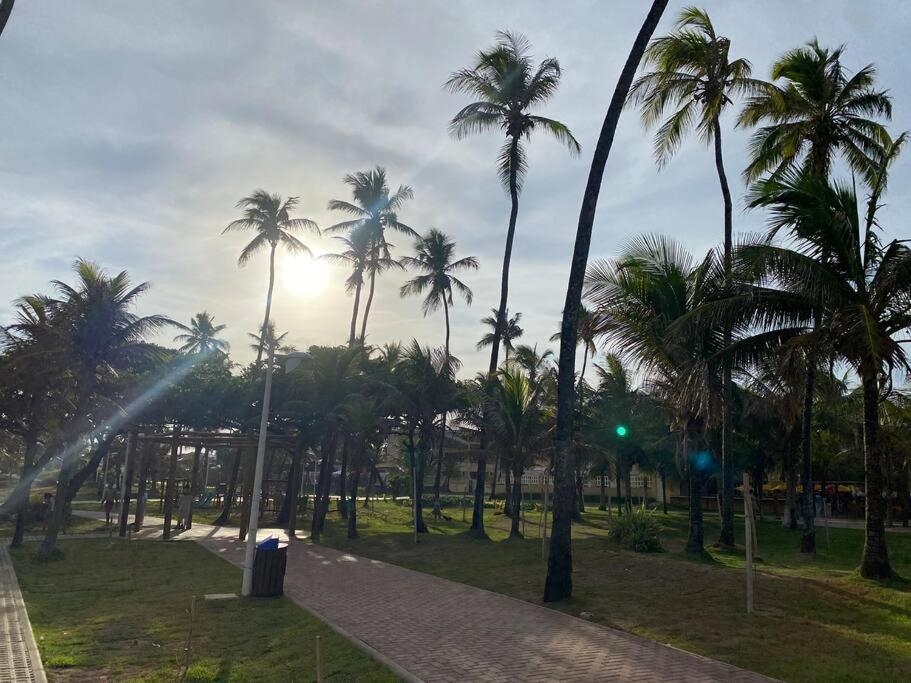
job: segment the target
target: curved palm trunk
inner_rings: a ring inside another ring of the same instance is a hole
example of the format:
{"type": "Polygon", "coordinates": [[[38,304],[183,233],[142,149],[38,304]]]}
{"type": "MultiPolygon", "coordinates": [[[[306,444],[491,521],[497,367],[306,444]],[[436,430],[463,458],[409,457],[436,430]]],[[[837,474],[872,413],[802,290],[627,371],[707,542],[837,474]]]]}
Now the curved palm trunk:
{"type": "MultiPolygon", "coordinates": [[[[731,359],[725,358],[722,362],[722,418],[721,451],[721,527],[718,545],[726,547],[733,547],[735,542],[734,525],[734,483],[732,441],[732,425],[733,391],[731,359]]],[[[732,200],[723,162],[721,134],[720,124],[716,115],[713,121],[715,162],[724,204],[724,258],[725,286],[729,290],[731,285],[732,253],[732,200]]],[[[725,325],[723,343],[726,349],[731,343],[731,330],[729,325],[725,325]]]]}
{"type": "Polygon", "coordinates": [[[572,593],[572,562],[571,531],[574,461],[572,450],[573,415],[574,405],[574,372],[578,316],[590,248],[593,224],[604,171],[612,145],[617,125],[633,79],[647,45],[666,7],[668,0],[653,0],[650,10],[638,33],[614,91],[597,143],[581,207],[561,325],[557,407],[557,421],[555,439],[555,466],[554,509],[548,568],[544,594],[544,601],[556,601],[570,597],[572,593]]]}
{"type": "MultiPolygon", "coordinates": [[[[509,186],[511,208],[501,274],[501,290],[494,335],[491,346],[491,354],[488,373],[489,377],[493,377],[497,370],[499,349],[505,328],[505,314],[508,302],[509,272],[519,204],[516,163],[511,163],[509,186]]],[[[486,449],[487,443],[486,432],[482,430],[477,470],[477,478],[471,527],[470,532],[476,536],[487,538],[484,526],[484,489],[486,473],[486,449]]],[[[519,140],[513,136],[511,143],[510,154],[512,159],[517,158],[519,140]]],[[[488,409],[485,401],[484,411],[485,423],[488,409]]]]}
{"type": "Polygon", "coordinates": [[[371,257],[373,261],[373,266],[370,275],[370,284],[368,296],[364,310],[360,334],[360,340],[361,344],[365,344],[367,322],[371,308],[375,290],[375,285],[377,270],[378,251],[379,245],[375,243],[371,257]]]}
{"type": "Polygon", "coordinates": [[[348,342],[349,346],[353,346],[356,340],[356,325],[360,300],[361,292],[363,284],[362,277],[356,286],[352,314],[348,342]]]}
{"type": "Polygon", "coordinates": [[[861,577],[873,579],[885,579],[891,577],[892,573],[887,550],[884,521],[886,501],[883,496],[883,474],[878,442],[878,426],[879,388],[875,371],[869,368],[861,369],[862,378],[864,409],[863,421],[865,488],[865,539],[860,571],[861,577]]]}
{"type": "Polygon", "coordinates": [[[256,363],[256,367],[260,364],[266,338],[266,332],[270,318],[275,276],[275,262],[276,244],[272,244],[270,252],[269,286],[268,284],[266,306],[264,320],[260,334],[260,339],[257,350],[256,363]]]}

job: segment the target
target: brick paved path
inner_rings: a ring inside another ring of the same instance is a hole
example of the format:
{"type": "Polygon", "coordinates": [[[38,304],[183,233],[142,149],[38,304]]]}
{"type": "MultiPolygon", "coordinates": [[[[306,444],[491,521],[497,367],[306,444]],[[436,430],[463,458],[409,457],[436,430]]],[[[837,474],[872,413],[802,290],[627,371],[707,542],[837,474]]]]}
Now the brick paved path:
{"type": "MultiPolygon", "coordinates": [[[[284,590],[290,598],[359,643],[366,645],[406,678],[430,682],[461,681],[769,681],[762,676],[523,601],[396,566],[305,543],[291,543],[284,590]]],[[[236,538],[237,531],[196,524],[177,538],[193,540],[234,564],[242,565],[244,546],[236,538]]],[[[146,518],[151,527],[162,521],[146,518]]]]}
{"type": "Polygon", "coordinates": [[[0,681],[14,683],[26,682],[31,683],[46,683],[45,672],[34,639],[30,623],[9,553],[5,546],[0,546],[0,681]]]}

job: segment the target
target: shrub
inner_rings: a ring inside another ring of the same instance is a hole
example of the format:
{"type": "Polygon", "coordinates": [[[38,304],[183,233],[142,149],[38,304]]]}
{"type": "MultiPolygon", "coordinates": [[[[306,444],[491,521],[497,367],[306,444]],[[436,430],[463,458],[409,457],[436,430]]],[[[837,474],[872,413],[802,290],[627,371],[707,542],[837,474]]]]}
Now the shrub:
{"type": "Polygon", "coordinates": [[[654,516],[654,510],[648,510],[643,504],[628,514],[612,518],[609,525],[608,535],[610,539],[625,549],[637,552],[664,552],[660,539],[660,525],[654,516]]]}

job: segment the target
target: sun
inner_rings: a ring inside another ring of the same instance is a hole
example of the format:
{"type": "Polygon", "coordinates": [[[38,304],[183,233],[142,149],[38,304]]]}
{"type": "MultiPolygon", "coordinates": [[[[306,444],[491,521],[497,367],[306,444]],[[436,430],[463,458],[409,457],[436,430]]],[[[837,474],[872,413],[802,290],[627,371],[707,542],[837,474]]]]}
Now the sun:
{"type": "Polygon", "coordinates": [[[286,288],[295,294],[302,297],[314,297],[323,293],[328,285],[329,269],[327,262],[321,259],[303,255],[286,258],[282,266],[282,280],[286,288]]]}

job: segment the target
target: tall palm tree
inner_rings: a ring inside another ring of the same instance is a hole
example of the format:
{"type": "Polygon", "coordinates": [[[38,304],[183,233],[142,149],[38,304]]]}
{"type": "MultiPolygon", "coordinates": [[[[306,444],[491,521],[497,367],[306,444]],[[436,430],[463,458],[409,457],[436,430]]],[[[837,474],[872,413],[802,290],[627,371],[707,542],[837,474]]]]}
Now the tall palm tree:
{"type": "MultiPolygon", "coordinates": [[[[530,43],[524,35],[500,31],[492,48],[479,52],[474,67],[461,69],[451,74],[445,85],[448,90],[478,98],[458,111],[450,123],[450,132],[458,139],[486,131],[501,131],[506,138],[498,157],[497,169],[501,182],[509,193],[511,204],[501,275],[500,301],[496,311],[488,374],[492,379],[497,371],[500,342],[506,332],[510,266],[517,219],[520,194],[527,170],[527,158],[522,139],[529,139],[534,131],[541,129],[569,148],[571,154],[579,154],[580,146],[567,126],[560,121],[531,113],[555,95],[562,74],[558,59],[546,58],[535,67],[530,52],[530,43]]],[[[483,430],[477,468],[477,485],[471,527],[472,533],[485,537],[483,515],[484,482],[486,474],[486,438],[483,430]]]]}
{"type": "MultiPolygon", "coordinates": [[[[658,125],[669,108],[672,112],[661,124],[655,136],[655,154],[659,166],[663,166],[677,150],[684,137],[694,128],[703,142],[714,145],[715,164],[723,200],[725,270],[730,283],[733,242],[732,231],[732,200],[723,161],[720,116],[736,97],[753,92],[760,84],[751,78],[751,66],[748,60],[730,57],[730,39],[717,34],[707,13],[697,7],[688,7],[679,14],[672,33],[653,40],[646,51],[643,62],[653,70],[642,75],[633,85],[630,92],[630,101],[640,106],[643,120],[648,127],[658,125]]],[[[734,545],[734,486],[732,452],[732,381],[730,364],[723,365],[722,490],[722,505],[720,545],[729,547],[734,545]]],[[[725,334],[729,342],[730,333],[726,329],[725,334]]]]}
{"type": "Polygon", "coordinates": [[[452,239],[437,229],[432,229],[418,240],[415,245],[415,257],[406,256],[400,260],[404,266],[414,268],[423,272],[401,286],[400,296],[419,295],[426,293],[422,306],[424,316],[443,307],[445,323],[445,355],[449,356],[450,336],[449,306],[453,305],[453,288],[458,291],[470,307],[473,297],[471,289],[457,277],[454,273],[478,269],[478,260],[472,256],[454,260],[456,245],[452,239]]]}
{"type": "Polygon", "coordinates": [[[182,334],[175,336],[173,341],[183,343],[179,349],[180,353],[197,354],[206,354],[214,352],[226,353],[230,344],[216,336],[227,327],[226,324],[215,325],[213,316],[204,311],[194,315],[189,327],[181,325],[181,329],[187,330],[182,334]]]}
{"type": "Polygon", "coordinates": [[[491,309],[492,315],[481,319],[482,324],[486,325],[490,328],[489,332],[485,333],[476,345],[477,350],[493,345],[498,338],[504,349],[505,358],[508,364],[510,352],[515,348],[513,342],[524,335],[524,330],[519,324],[523,313],[518,312],[510,318],[508,308],[505,312],[505,323],[499,336],[497,335],[498,317],[498,309],[491,309]]]}
{"type": "Polygon", "coordinates": [[[764,125],[753,134],[750,144],[751,161],[743,173],[746,181],[754,181],[767,172],[778,173],[801,164],[817,175],[827,179],[834,155],[842,155],[853,169],[869,180],[876,167],[876,160],[881,148],[889,142],[889,135],[879,119],[891,119],[891,99],[887,92],[875,88],[875,66],[868,65],[849,76],[841,62],[844,46],[832,50],[822,47],[814,40],[805,46],[785,53],[772,65],[771,76],[776,83],[765,83],[746,103],[739,119],[741,126],[764,125]]]}
{"type": "MultiPolygon", "coordinates": [[[[453,287],[457,290],[470,307],[473,297],[471,289],[454,274],[462,271],[478,269],[478,260],[472,256],[454,260],[456,246],[454,241],[439,230],[432,229],[415,243],[415,256],[401,259],[403,265],[414,268],[423,272],[402,285],[400,292],[401,296],[418,295],[426,293],[422,306],[424,316],[442,306],[444,311],[445,327],[444,358],[446,365],[450,372],[450,329],[449,308],[453,303],[453,287]]],[[[441,416],[441,435],[438,452],[437,467],[434,484],[434,496],[438,501],[440,493],[440,483],[445,441],[447,416],[445,411],[441,416]]]]}
{"type": "Polygon", "coordinates": [[[897,151],[891,148],[871,173],[872,190],[867,209],[863,210],[852,187],[830,184],[810,173],[788,173],[764,183],[752,203],[771,208],[773,230],[788,229],[796,244],[790,248],[767,242],[743,246],[739,256],[745,271],[762,285],[777,285],[779,289],[760,290],[747,304],[751,322],[773,326],[778,321],[788,321],[800,331],[791,342],[805,348],[825,348],[845,360],[859,375],[862,389],[865,485],[865,544],[859,573],[866,578],[888,578],[891,574],[884,530],[885,508],[883,473],[879,443],[880,407],[883,393],[888,390],[893,370],[911,371],[911,364],[901,342],[911,320],[911,251],[902,240],[881,241],[876,216],[888,166],[897,151]]]}
{"type": "MultiPolygon", "coordinates": [[[[361,324],[360,343],[364,343],[366,336],[366,327],[374,295],[376,276],[387,269],[400,266],[390,255],[391,246],[386,239],[386,229],[417,238],[418,234],[398,219],[398,214],[405,202],[413,197],[413,189],[406,185],[400,185],[396,192],[391,193],[384,168],[378,166],[374,169],[346,175],[342,181],[351,188],[353,202],[335,199],[329,201],[328,209],[349,215],[351,219],[335,224],[326,230],[330,232],[348,232],[351,239],[358,242],[358,249],[363,238],[369,242],[369,257],[364,270],[360,274],[361,280],[365,271],[370,274],[370,286],[361,324]],[[354,235],[353,231],[365,230],[365,235],[354,235]]],[[[349,344],[354,344],[356,340],[353,330],[349,337],[349,344]]],[[[359,300],[360,289],[356,288],[356,307],[359,300]]]]}
{"type": "MultiPolygon", "coordinates": [[[[453,118],[449,130],[459,140],[476,133],[494,130],[504,132],[507,137],[498,157],[498,174],[511,199],[511,206],[501,278],[501,291],[493,339],[498,342],[505,332],[510,264],[518,210],[518,200],[527,170],[526,152],[521,140],[530,138],[533,131],[542,130],[569,148],[571,153],[578,154],[581,148],[566,125],[556,120],[530,113],[555,95],[561,78],[561,69],[557,58],[546,58],[535,68],[530,52],[530,43],[524,35],[503,31],[496,33],[496,44],[488,50],[479,52],[474,66],[453,72],[444,86],[452,92],[474,96],[479,99],[463,107],[453,118]]],[[[499,343],[492,343],[489,370],[492,376],[497,370],[499,343]]]]}
{"type": "Polygon", "coordinates": [[[667,5],[667,0],[653,0],[620,74],[597,141],[580,211],[562,319],[557,395],[557,422],[555,432],[554,471],[555,483],[553,522],[544,597],[544,601],[557,601],[572,596],[572,564],[571,527],[575,498],[573,478],[575,467],[572,451],[573,413],[575,406],[575,359],[577,343],[577,325],[588,261],[593,224],[605,168],[623,107],[645,49],[667,5]]]}
{"type": "MultiPolygon", "coordinates": [[[[293,218],[291,214],[297,207],[298,197],[288,197],[284,201],[280,195],[268,193],[264,190],[257,190],[250,195],[241,199],[235,207],[243,210],[242,217],[231,222],[223,229],[222,234],[233,231],[252,231],[256,233],[252,240],[243,248],[238,259],[238,265],[243,266],[257,253],[268,247],[270,256],[269,278],[264,319],[260,330],[265,331],[270,320],[275,274],[275,253],[280,244],[290,253],[301,253],[310,254],[309,248],[292,234],[303,229],[319,234],[319,228],[315,222],[306,218],[293,218]]],[[[257,348],[256,365],[261,363],[263,348],[261,343],[257,348]]]]}
{"type": "Polygon", "coordinates": [[[552,349],[546,349],[542,352],[538,353],[536,344],[532,346],[521,344],[515,347],[514,362],[526,372],[530,381],[533,385],[537,385],[544,374],[548,373],[552,374],[552,370],[546,369],[546,363],[552,360],[554,355],[552,349]]]}
{"type": "MultiPolygon", "coordinates": [[[[821,47],[815,39],[803,47],[786,52],[772,67],[771,74],[774,83],[765,84],[747,101],[738,123],[746,127],[766,123],[753,134],[750,144],[751,161],[743,173],[747,181],[754,181],[767,172],[777,175],[800,166],[824,181],[828,180],[833,157],[840,154],[855,171],[870,183],[884,146],[889,145],[889,135],[879,119],[891,119],[891,99],[886,92],[875,89],[875,68],[869,64],[850,76],[842,65],[843,46],[833,50],[821,47]]],[[[802,479],[805,488],[812,488],[812,419],[816,361],[811,348],[806,364],[803,423],[801,437],[802,479]]],[[[805,497],[803,512],[805,527],[801,542],[802,552],[815,555],[814,508],[805,497]]],[[[822,251],[819,258],[828,259],[828,254],[822,251]]],[[[821,326],[824,322],[818,318],[814,323],[821,326]]]]}
{"type": "Polygon", "coordinates": [[[343,244],[345,248],[342,252],[322,254],[321,258],[352,267],[352,272],[345,282],[345,291],[349,293],[354,292],[354,300],[349,333],[349,341],[351,345],[356,337],[356,325],[362,289],[364,282],[364,274],[370,266],[370,233],[368,228],[364,226],[359,226],[349,231],[349,235],[337,235],[333,237],[343,244]]]}

